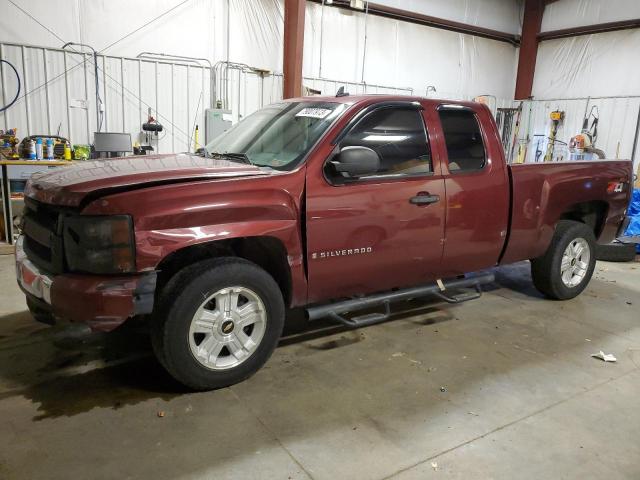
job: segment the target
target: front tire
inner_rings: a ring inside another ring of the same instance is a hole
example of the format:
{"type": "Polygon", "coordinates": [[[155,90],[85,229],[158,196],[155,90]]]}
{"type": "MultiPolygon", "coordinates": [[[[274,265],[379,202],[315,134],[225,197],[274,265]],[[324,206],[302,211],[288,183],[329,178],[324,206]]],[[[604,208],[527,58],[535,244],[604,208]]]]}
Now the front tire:
{"type": "Polygon", "coordinates": [[[282,295],[276,282],[269,274],[253,263],[237,258],[219,258],[198,263],[181,270],[172,278],[161,292],[152,326],[152,343],[158,360],[177,381],[195,390],[210,390],[235,384],[249,377],[264,365],[275,349],[283,328],[285,312],[282,295]]]}
{"type": "Polygon", "coordinates": [[[592,230],[587,225],[575,221],[563,220],[558,223],[550,245],[544,255],[535,259],[531,260],[531,271],[534,285],[542,293],[550,298],[561,300],[571,299],[580,294],[587,286],[592,276],[595,266],[595,238],[592,230]]]}

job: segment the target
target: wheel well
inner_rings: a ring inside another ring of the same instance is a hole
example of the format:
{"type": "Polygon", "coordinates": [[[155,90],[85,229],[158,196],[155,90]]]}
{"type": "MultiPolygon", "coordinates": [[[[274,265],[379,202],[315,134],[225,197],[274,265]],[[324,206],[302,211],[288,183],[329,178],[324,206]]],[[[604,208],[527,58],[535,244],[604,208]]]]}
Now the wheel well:
{"type": "Polygon", "coordinates": [[[282,242],[276,238],[267,236],[260,237],[244,237],[211,242],[189,246],[173,252],[160,262],[158,268],[157,291],[160,291],[175,273],[188,266],[203,260],[222,256],[243,258],[256,264],[269,273],[275,280],[279,286],[286,304],[290,303],[292,287],[291,274],[287,258],[287,252],[282,242]]]}
{"type": "Polygon", "coordinates": [[[576,204],[562,214],[559,220],[571,220],[583,223],[589,226],[593,230],[596,240],[600,235],[604,226],[608,209],[608,203],[601,201],[594,201],[576,204]]]}

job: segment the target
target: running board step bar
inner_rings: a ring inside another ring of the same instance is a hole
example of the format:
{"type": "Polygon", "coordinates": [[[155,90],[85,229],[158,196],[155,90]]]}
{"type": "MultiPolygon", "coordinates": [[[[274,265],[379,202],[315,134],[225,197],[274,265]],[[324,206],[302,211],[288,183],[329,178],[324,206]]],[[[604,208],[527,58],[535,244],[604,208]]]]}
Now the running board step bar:
{"type": "Polygon", "coordinates": [[[349,327],[359,327],[371,325],[387,320],[391,315],[390,304],[394,302],[429,296],[434,296],[452,304],[456,304],[479,298],[481,294],[481,285],[493,282],[495,278],[493,273],[484,273],[432,284],[376,294],[360,298],[356,298],[318,306],[307,308],[307,316],[310,321],[328,317],[349,327]],[[350,318],[346,318],[341,314],[384,305],[384,312],[367,314],[350,318]],[[453,296],[446,293],[449,289],[454,290],[466,289],[468,290],[453,296]]]}
{"type": "Polygon", "coordinates": [[[468,289],[463,289],[467,291],[451,296],[446,294],[443,292],[436,292],[432,294],[448,303],[452,304],[456,304],[480,298],[482,294],[482,292],[479,284],[476,284],[474,290],[468,289]]]}

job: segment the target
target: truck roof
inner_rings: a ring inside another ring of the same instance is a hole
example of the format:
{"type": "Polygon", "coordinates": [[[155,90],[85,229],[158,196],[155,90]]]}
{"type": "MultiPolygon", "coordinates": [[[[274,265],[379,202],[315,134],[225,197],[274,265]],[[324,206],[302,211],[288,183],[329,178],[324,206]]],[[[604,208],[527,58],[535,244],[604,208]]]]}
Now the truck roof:
{"type": "Polygon", "coordinates": [[[476,107],[480,104],[477,102],[430,98],[418,96],[378,94],[364,94],[360,95],[330,96],[309,96],[293,98],[282,100],[286,102],[298,102],[302,101],[323,102],[331,102],[349,104],[372,103],[392,101],[418,102],[422,103],[443,104],[451,104],[472,107],[476,107]]]}

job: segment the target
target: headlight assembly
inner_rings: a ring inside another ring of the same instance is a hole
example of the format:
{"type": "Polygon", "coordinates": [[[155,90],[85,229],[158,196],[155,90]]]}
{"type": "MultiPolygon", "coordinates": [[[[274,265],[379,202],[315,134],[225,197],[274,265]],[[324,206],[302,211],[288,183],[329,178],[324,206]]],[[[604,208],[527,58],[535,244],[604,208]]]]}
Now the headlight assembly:
{"type": "Polygon", "coordinates": [[[135,243],[133,229],[132,218],[128,215],[98,216],[81,216],[65,217],[63,237],[66,263],[70,271],[100,274],[130,273],[135,271],[135,243]]]}

